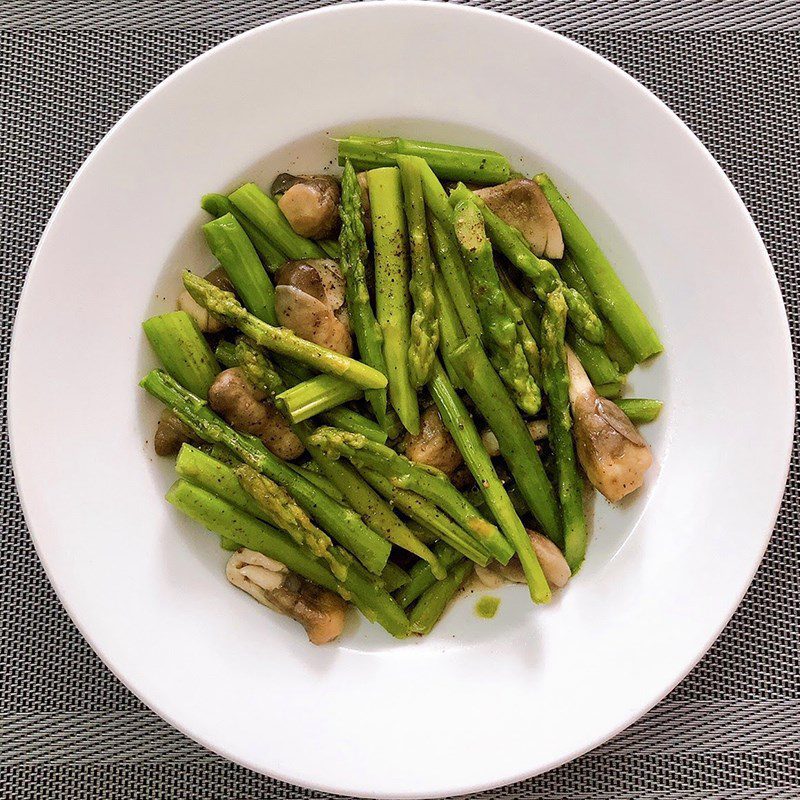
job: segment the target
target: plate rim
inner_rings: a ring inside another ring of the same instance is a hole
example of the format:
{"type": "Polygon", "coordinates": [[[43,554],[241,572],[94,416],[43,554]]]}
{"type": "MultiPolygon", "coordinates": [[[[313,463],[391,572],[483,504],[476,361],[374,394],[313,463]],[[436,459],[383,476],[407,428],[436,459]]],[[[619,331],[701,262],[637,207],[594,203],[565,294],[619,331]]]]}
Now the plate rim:
{"type": "Polygon", "coordinates": [[[499,17],[515,25],[536,30],[538,34],[555,39],[586,54],[602,68],[608,68],[649,98],[678,125],[714,170],[736,202],[762,252],[760,268],[783,312],[781,319],[783,330],[783,368],[790,378],[787,384],[787,443],[784,447],[782,479],[774,500],[770,526],[761,536],[760,554],[743,585],[736,594],[737,598],[699,652],[668,686],[643,708],[637,708],[619,725],[587,746],[581,745],[569,753],[531,771],[527,770],[497,780],[430,793],[346,790],[348,796],[384,798],[438,797],[483,791],[528,779],[547,772],[590,752],[621,733],[649,712],[680,684],[710,650],[739,608],[762,562],[780,512],[791,463],[794,440],[792,433],[796,410],[796,383],[790,325],[779,283],[771,259],[753,218],[729,177],[699,138],[679,116],[652,91],[616,64],[569,37],[523,19],[489,9],[416,0],[368,0],[327,6],[287,15],[246,30],[215,45],[172,72],[135,102],[100,139],[74,174],[52,211],[33,254],[17,304],[10,343],[7,385],[7,412],[9,447],[16,488],[29,534],[42,567],[62,606],[77,629],[103,663],[122,684],[150,710],[173,727],[208,750],[259,774],[313,790],[344,796],[341,788],[276,770],[266,771],[262,766],[237,756],[195,734],[177,720],[140,695],[115,666],[102,647],[85,628],[64,596],[66,592],[42,555],[39,538],[29,522],[29,510],[19,475],[14,421],[20,413],[14,400],[14,377],[18,370],[18,319],[27,301],[31,279],[56,219],[90,163],[136,111],[198,63],[247,38],[259,35],[265,29],[290,24],[297,19],[382,7],[419,9],[448,14],[499,17]]]}

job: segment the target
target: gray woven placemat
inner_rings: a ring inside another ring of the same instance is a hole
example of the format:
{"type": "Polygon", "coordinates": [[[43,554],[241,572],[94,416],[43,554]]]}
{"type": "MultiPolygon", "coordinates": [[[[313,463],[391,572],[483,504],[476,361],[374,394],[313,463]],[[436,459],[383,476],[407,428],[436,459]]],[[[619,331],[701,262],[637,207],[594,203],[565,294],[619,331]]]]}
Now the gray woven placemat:
{"type": "MultiPolygon", "coordinates": [[[[0,130],[2,221],[0,256],[0,366],[4,386],[11,323],[27,265],[47,219],[73,173],[109,127],[139,97],[183,63],[240,30],[301,9],[325,5],[321,0],[213,2],[208,0],[85,3],[60,0],[10,0],[0,11],[0,130]]],[[[306,798],[313,793],[263,778],[212,755],[163,723],[117,682],[80,637],[53,594],[30,544],[13,487],[4,416],[0,460],[0,503],[3,519],[0,668],[0,797],[27,800],[59,798],[306,798]]],[[[732,179],[752,213],[771,253],[788,308],[795,351],[800,353],[800,262],[800,2],[787,2],[552,2],[502,0],[476,3],[545,24],[586,44],[634,75],[670,105],[702,139],[732,179]]],[[[800,542],[797,535],[800,474],[796,449],[784,506],[766,558],[740,610],[706,658],[666,700],[632,728],[598,750],[542,777],[492,793],[497,797],[593,799],[752,800],[800,798],[800,542]]]]}

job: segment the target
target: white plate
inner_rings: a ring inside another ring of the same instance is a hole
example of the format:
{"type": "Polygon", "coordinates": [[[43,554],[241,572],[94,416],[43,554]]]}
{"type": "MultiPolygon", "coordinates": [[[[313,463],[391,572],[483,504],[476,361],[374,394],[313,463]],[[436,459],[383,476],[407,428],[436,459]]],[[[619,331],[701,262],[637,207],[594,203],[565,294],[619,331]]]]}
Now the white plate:
{"type": "Polygon", "coordinates": [[[779,507],[792,439],[793,375],[787,321],[768,256],[740,199],[716,163],[683,124],[651,94],[609,63],[563,38],[518,20],[450,5],[385,3],[334,7],[270,24],[232,40],[177,72],[128,113],[87,160],[54,213],[30,268],[14,331],[9,401],[16,474],[31,533],[49,577],[75,623],[107,665],[151,708],[194,739],[235,761],[283,780],[327,791],[376,797],[414,797],[459,794],[525,778],[582,754],[630,724],[667,693],[706,652],[739,603],[763,554],[779,507]],[[643,491],[617,511],[601,507],[584,569],[549,608],[533,608],[520,589],[508,588],[493,622],[476,618],[473,598],[460,602],[428,639],[398,642],[362,621],[334,646],[312,648],[296,625],[268,612],[227,584],[216,539],[179,516],[161,499],[172,477],[170,463],[153,458],[149,442],[159,409],[135,384],[154,362],[139,328],[144,317],[171,306],[180,268],[210,266],[200,235],[199,196],[252,178],[267,183],[279,169],[314,169],[335,155],[326,133],[394,132],[502,149],[521,171],[548,170],[567,193],[663,336],[666,354],[635,375],[635,394],[663,398],[667,406],[658,423],[645,428],[658,462],[643,491]]]}

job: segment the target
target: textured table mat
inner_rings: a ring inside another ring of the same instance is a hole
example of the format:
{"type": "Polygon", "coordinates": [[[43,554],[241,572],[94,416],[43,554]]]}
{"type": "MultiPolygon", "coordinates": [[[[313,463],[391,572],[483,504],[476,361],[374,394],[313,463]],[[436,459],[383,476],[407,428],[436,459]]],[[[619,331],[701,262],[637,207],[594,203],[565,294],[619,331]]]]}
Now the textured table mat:
{"type": "MultiPolygon", "coordinates": [[[[125,2],[65,2],[61,0],[10,0],[0,10],[0,130],[2,222],[0,256],[0,366],[4,385],[11,324],[27,266],[49,215],[72,175],[109,127],[142,95],[186,61],[243,29],[302,9],[326,5],[318,0],[125,2]]],[[[314,794],[260,776],[222,760],[179,734],[144,707],[111,675],[78,634],[51,590],[28,538],[14,488],[3,415],[0,486],[3,528],[0,606],[0,797],[18,800],[62,798],[305,798],[314,794]]],[[[800,4],[797,0],[765,2],[551,2],[502,0],[475,3],[547,25],[594,49],[642,81],[682,117],[721,163],[752,213],[772,257],[788,309],[795,352],[800,352],[800,262],[800,4]]],[[[544,776],[494,792],[490,796],[545,799],[796,800],[800,797],[800,553],[798,530],[800,474],[796,448],[783,507],[768,553],[739,611],[708,655],[668,698],[632,728],[597,750],[544,776]]]]}

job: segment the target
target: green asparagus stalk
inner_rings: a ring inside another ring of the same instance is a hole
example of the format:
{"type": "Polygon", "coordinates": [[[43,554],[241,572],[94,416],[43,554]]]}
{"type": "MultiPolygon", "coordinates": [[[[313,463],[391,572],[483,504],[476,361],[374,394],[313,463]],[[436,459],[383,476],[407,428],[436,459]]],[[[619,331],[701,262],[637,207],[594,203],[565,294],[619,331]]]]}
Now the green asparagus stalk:
{"type": "Polygon", "coordinates": [[[500,450],[528,506],[547,535],[559,545],[562,541],[562,530],[558,506],[553,489],[549,482],[536,447],[523,420],[476,338],[470,337],[451,354],[451,361],[459,377],[461,384],[474,402],[498,440],[500,450]]]}
{"type": "Polygon", "coordinates": [[[416,603],[409,616],[412,632],[424,635],[428,634],[441,617],[449,603],[466,580],[472,574],[473,566],[469,561],[464,560],[452,568],[447,578],[438,582],[424,592],[416,603]]]}
{"type": "Polygon", "coordinates": [[[600,310],[609,322],[634,360],[638,363],[662,351],[663,347],[656,332],[641,309],[628,292],[612,266],[586,227],[546,174],[542,173],[534,178],[544,193],[561,227],[565,243],[590,289],[600,310]]]}
{"type": "MultiPolygon", "coordinates": [[[[418,526],[432,534],[434,538],[440,538],[458,552],[481,566],[486,566],[490,559],[486,549],[467,532],[431,502],[415,492],[397,487],[387,478],[374,470],[362,469],[361,473],[374,489],[390,502],[392,506],[400,510],[418,526]]],[[[424,536],[417,533],[417,537],[422,540],[424,536]]]]}
{"type": "Polygon", "coordinates": [[[223,367],[230,368],[238,366],[238,359],[236,355],[236,348],[235,343],[225,340],[221,340],[218,344],[214,352],[217,360],[223,367]]]}
{"type": "Polygon", "coordinates": [[[350,409],[339,407],[321,414],[320,418],[325,424],[362,435],[371,440],[384,445],[388,438],[387,433],[374,421],[350,409]]]}
{"type": "Polygon", "coordinates": [[[410,380],[408,358],[410,347],[410,299],[408,287],[409,271],[407,239],[400,177],[398,168],[383,168],[369,171],[367,176],[373,231],[377,317],[383,333],[384,350],[389,386],[389,398],[403,425],[412,434],[419,433],[419,414],[417,396],[410,380]]]}
{"type": "Polygon", "coordinates": [[[451,382],[456,388],[461,388],[458,378],[449,361],[449,355],[465,338],[464,330],[460,321],[453,301],[441,275],[437,273],[435,277],[434,288],[439,316],[440,338],[440,348],[443,362],[451,382]]]}
{"type": "MultiPolygon", "coordinates": [[[[529,509],[525,500],[515,483],[513,481],[503,485],[505,490],[517,515],[521,518],[529,513],[529,509]]],[[[468,499],[475,507],[493,517],[490,510],[487,505],[480,488],[476,486],[470,489],[465,493],[468,499]]],[[[545,438],[547,434],[545,429],[545,438]]]]}
{"type": "Polygon", "coordinates": [[[326,258],[326,253],[318,244],[297,234],[286,219],[275,201],[268,196],[252,183],[247,183],[229,195],[229,199],[252,224],[265,235],[291,260],[326,258]]]}
{"type": "MultiPolygon", "coordinates": [[[[429,566],[423,562],[419,561],[414,564],[409,573],[409,581],[396,593],[395,598],[400,606],[405,609],[407,608],[428,589],[435,584],[437,580],[429,566]]],[[[452,567],[462,559],[462,555],[444,542],[438,542],[434,548],[436,554],[442,567],[449,571],[452,567]]]]}
{"type": "MultiPolygon", "coordinates": [[[[559,271],[565,284],[569,287],[580,293],[597,314],[598,307],[590,289],[573,258],[567,250],[558,267],[559,271]]],[[[614,330],[610,325],[606,325],[604,346],[608,356],[615,364],[620,373],[626,375],[633,369],[635,363],[614,330]]]]}
{"type": "Polygon", "coordinates": [[[463,257],[469,268],[469,278],[485,334],[484,339],[488,347],[493,365],[508,388],[515,402],[524,413],[535,416],[541,406],[541,393],[531,373],[527,358],[517,338],[517,326],[494,264],[491,245],[486,237],[482,216],[476,204],[468,200],[458,202],[454,210],[454,226],[463,257]]]}
{"type": "Polygon", "coordinates": [[[176,311],[150,318],[143,323],[143,329],[154,351],[168,372],[181,384],[202,398],[207,397],[209,388],[220,371],[220,366],[193,318],[184,311],[176,311]]]}
{"type": "MultiPolygon", "coordinates": [[[[410,575],[404,570],[389,560],[381,575],[381,579],[385,590],[390,593],[394,592],[406,585],[411,581],[410,575]]],[[[424,562],[416,562],[419,563],[426,563],[424,562]]]]}
{"type": "Polygon", "coordinates": [[[376,621],[392,635],[401,639],[409,633],[409,623],[403,611],[385,590],[369,578],[354,564],[343,581],[337,580],[324,563],[281,531],[243,512],[211,493],[180,479],[171,488],[167,494],[167,500],[178,509],[211,531],[246,548],[259,552],[284,564],[289,570],[354,602],[365,615],[376,621]]]}
{"type": "Polygon", "coordinates": [[[274,272],[287,260],[286,256],[272,243],[270,239],[248,220],[231,202],[227,196],[220,194],[207,194],[201,199],[201,207],[216,219],[231,213],[244,230],[257,252],[264,266],[274,272]]]}
{"type": "MultiPolygon", "coordinates": [[[[593,384],[621,388],[624,382],[624,376],[620,372],[607,351],[609,339],[616,336],[610,327],[606,327],[606,348],[588,341],[571,326],[568,326],[566,336],[567,341],[573,349],[587,372],[593,384]]],[[[519,309],[527,328],[535,338],[539,338],[542,309],[536,307],[533,300],[514,284],[505,273],[501,272],[501,280],[508,294],[519,309]]]]}
{"type": "Polygon", "coordinates": [[[532,600],[538,603],[550,602],[551,596],[550,589],[526,531],[507,494],[482,443],[480,435],[468,411],[449,381],[440,363],[435,361],[434,372],[429,388],[444,423],[451,435],[483,495],[492,516],[516,551],[525,575],[532,600]]]}
{"type": "Polygon", "coordinates": [[[328,257],[334,260],[339,261],[341,257],[341,249],[337,240],[322,240],[317,243],[319,246],[325,253],[328,257]]]}
{"type": "Polygon", "coordinates": [[[318,471],[318,467],[315,462],[311,461],[307,465],[303,466],[290,462],[286,462],[290,468],[327,494],[330,497],[341,504],[346,505],[346,500],[344,496],[329,479],[318,471]]]}
{"type": "MultiPolygon", "coordinates": [[[[340,233],[341,267],[346,280],[346,301],[351,324],[357,340],[360,356],[363,361],[384,374],[388,374],[383,349],[383,334],[372,309],[366,276],[367,244],[362,215],[361,191],[355,171],[349,161],[344,166],[341,189],[342,195],[340,210],[342,225],[340,233]]],[[[386,391],[382,390],[369,390],[366,396],[379,423],[385,424],[387,407],[386,391]]]]}
{"type": "Polygon", "coordinates": [[[581,295],[565,286],[554,266],[548,261],[538,258],[531,250],[521,233],[494,214],[482,199],[467,189],[462,183],[450,195],[451,206],[471,198],[480,208],[491,243],[498,250],[519,270],[529,277],[539,298],[544,302],[547,294],[557,288],[561,288],[567,302],[571,322],[582,335],[590,341],[599,344],[604,342],[604,328],[600,319],[581,295]]]}
{"type": "Polygon", "coordinates": [[[359,469],[369,469],[384,475],[397,487],[414,491],[437,505],[501,563],[508,563],[513,554],[513,549],[494,525],[486,521],[440,471],[415,464],[386,446],[372,442],[361,436],[333,428],[319,428],[309,439],[310,444],[321,448],[331,458],[344,456],[359,469]]]}
{"type": "Polygon", "coordinates": [[[663,402],[653,399],[626,398],[615,401],[617,406],[627,415],[631,422],[637,425],[654,421],[658,416],[663,406],[663,402]]]}
{"type": "Polygon", "coordinates": [[[388,560],[390,545],[362,522],[354,511],[343,507],[295,472],[266,448],[260,440],[236,431],[210,410],[205,402],[181,386],[163,371],[153,370],[139,384],[169,408],[205,442],[224,444],[242,461],[284,487],[298,503],[325,531],[354,555],[372,572],[379,575],[388,560]]]}
{"type": "Polygon", "coordinates": [[[219,289],[198,276],[185,272],[183,276],[184,285],[196,302],[238,329],[257,344],[277,353],[294,359],[321,372],[343,378],[363,388],[381,388],[387,385],[386,376],[367,365],[298,337],[288,329],[271,326],[246,311],[238,302],[233,294],[219,289]]]}
{"type": "Polygon", "coordinates": [[[436,218],[431,216],[429,227],[432,244],[438,266],[437,276],[441,275],[456,310],[461,327],[471,335],[481,336],[483,332],[480,319],[470,286],[469,278],[454,234],[450,234],[436,218]]]}
{"type": "Polygon", "coordinates": [[[237,477],[235,468],[188,444],[183,444],[178,454],[176,462],[176,471],[179,476],[191,483],[211,492],[240,509],[274,526],[279,527],[274,517],[258,506],[250,495],[242,488],[237,477]]]}
{"type": "Polygon", "coordinates": [[[234,471],[241,486],[262,510],[270,516],[276,526],[290,535],[293,540],[299,544],[304,545],[317,557],[325,560],[334,576],[341,580],[345,580],[352,557],[335,547],[330,537],[316,526],[286,490],[262,474],[243,464],[234,471]]]}
{"type": "Polygon", "coordinates": [[[297,423],[361,397],[363,391],[348,381],[329,375],[318,375],[283,391],[275,397],[276,406],[285,414],[292,423],[297,423]]]}
{"type": "Polygon", "coordinates": [[[203,225],[203,230],[208,246],[224,269],[245,307],[258,318],[272,325],[277,325],[274,298],[275,294],[273,285],[255,249],[246,233],[231,213],[203,225]]]}
{"type": "Polygon", "coordinates": [[[556,464],[558,491],[562,511],[564,550],[566,560],[574,574],[580,567],[585,556],[587,539],[586,525],[583,509],[582,480],[579,474],[571,430],[572,426],[569,397],[569,380],[564,339],[567,313],[566,303],[560,291],[554,291],[547,298],[541,327],[543,376],[545,389],[548,397],[548,433],[556,464]]]}
{"type": "Polygon", "coordinates": [[[494,151],[469,148],[439,143],[411,140],[398,137],[385,137],[350,136],[338,140],[340,166],[349,158],[359,170],[393,166],[397,154],[422,157],[439,177],[446,180],[462,180],[469,183],[492,184],[505,182],[509,179],[510,167],[508,160],[502,155],[494,151]]]}
{"type": "Polygon", "coordinates": [[[251,384],[272,398],[284,390],[285,386],[283,379],[261,349],[254,345],[244,337],[239,337],[235,346],[235,351],[237,363],[251,384]]]}
{"type": "Polygon", "coordinates": [[[411,275],[409,287],[414,307],[410,325],[411,337],[411,347],[408,354],[410,378],[413,386],[419,390],[429,378],[439,338],[433,282],[435,269],[427,232],[426,214],[422,188],[419,163],[422,159],[412,156],[398,156],[397,161],[402,182],[406,219],[410,245],[411,275]]]}

